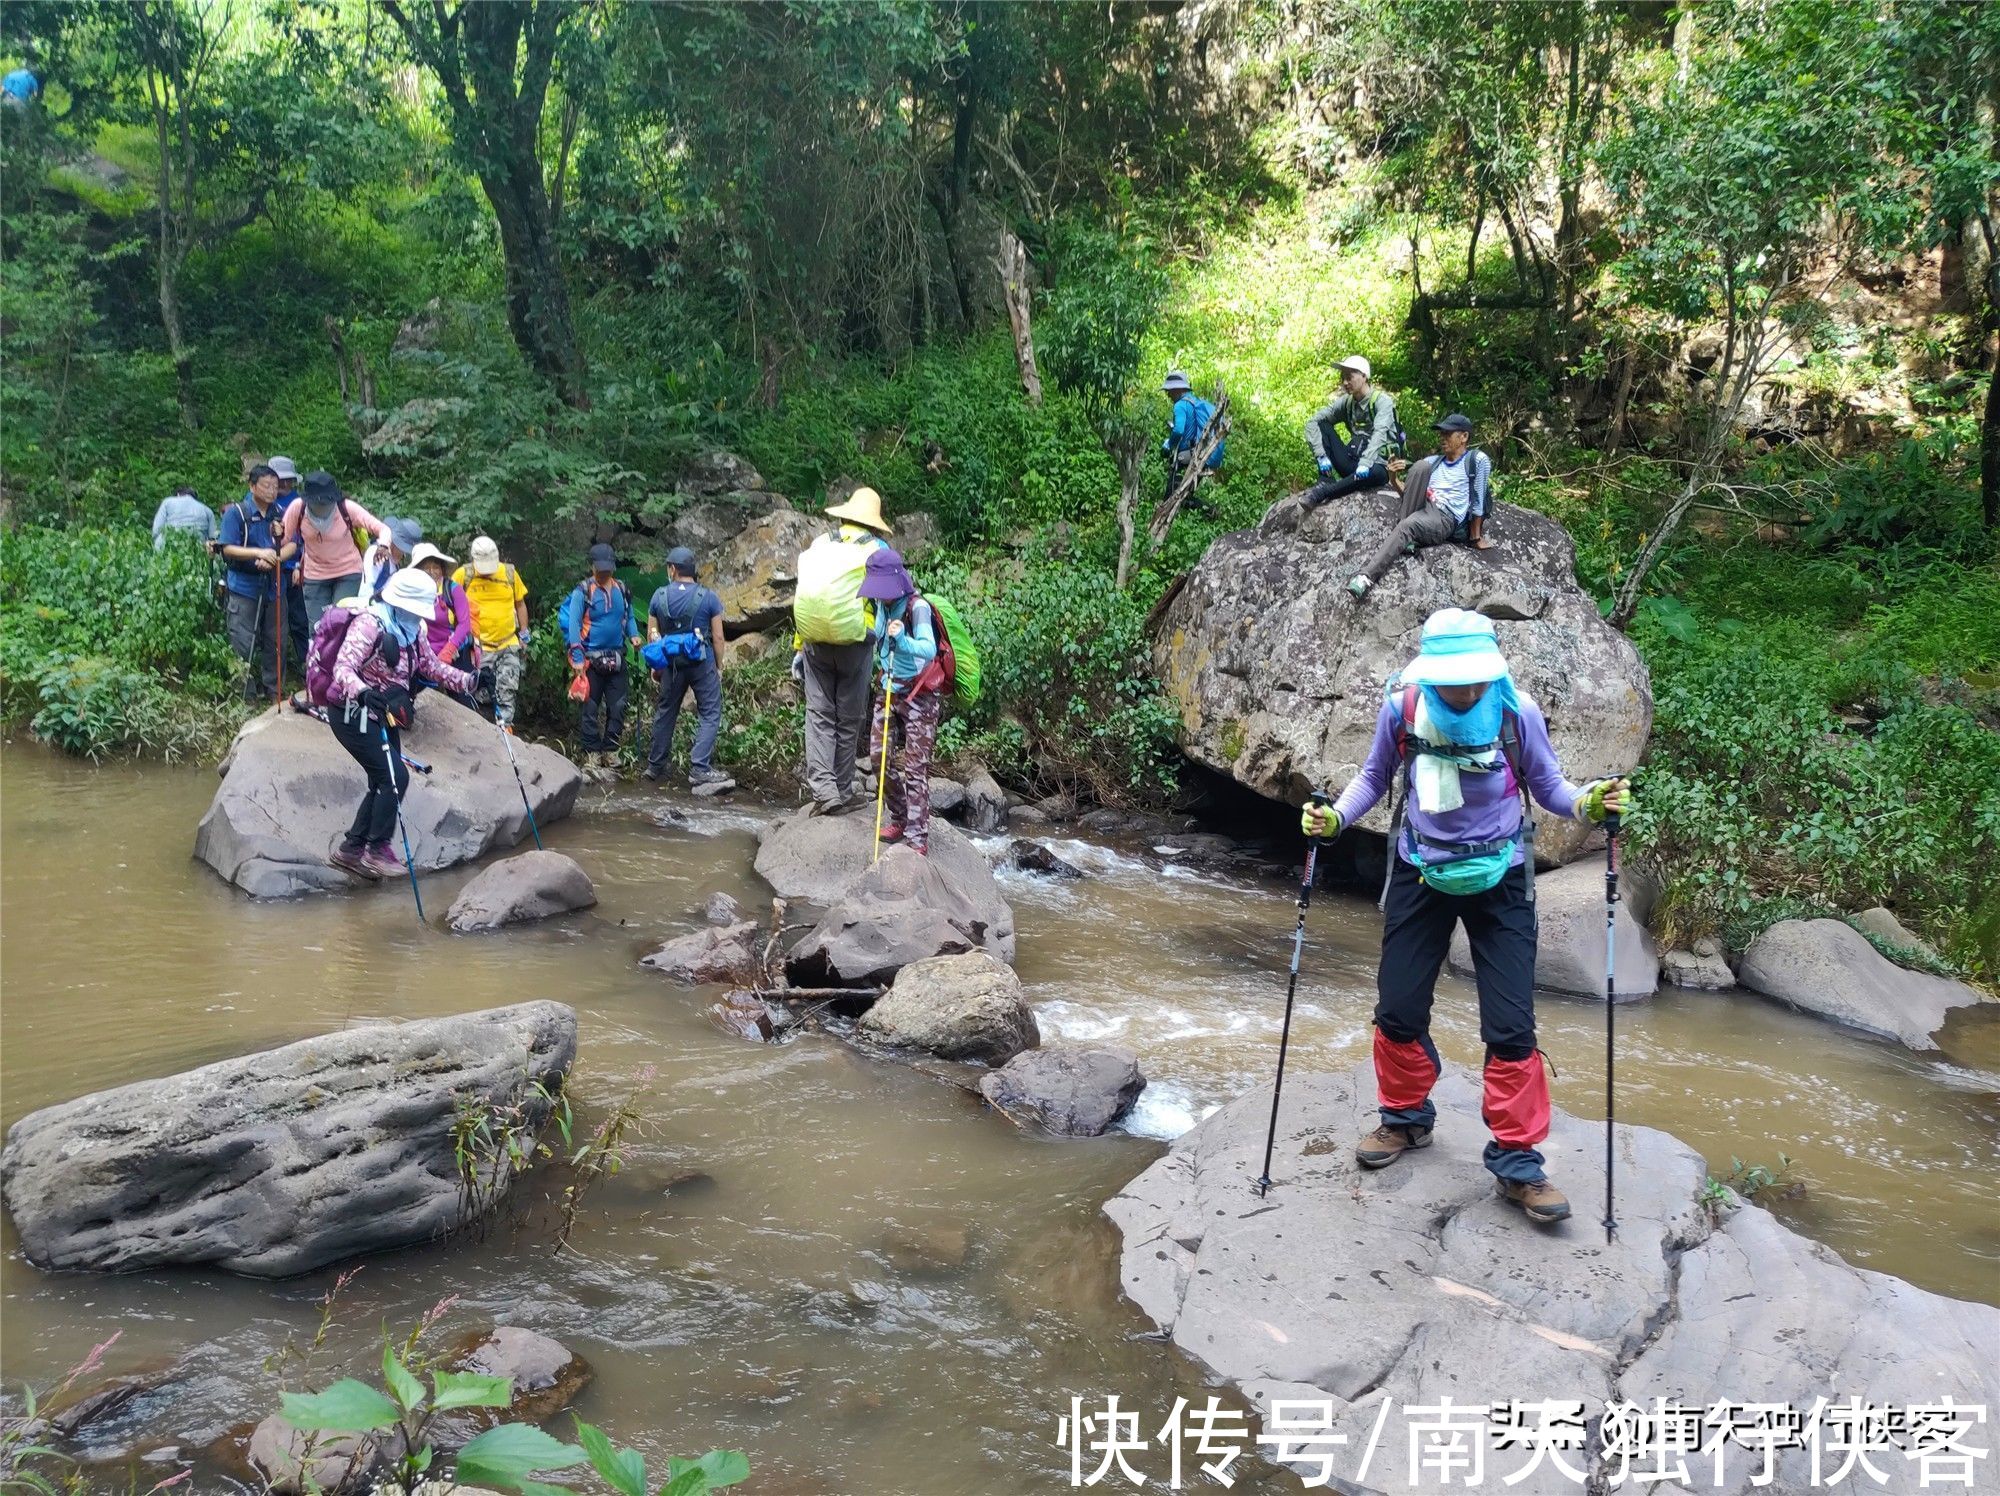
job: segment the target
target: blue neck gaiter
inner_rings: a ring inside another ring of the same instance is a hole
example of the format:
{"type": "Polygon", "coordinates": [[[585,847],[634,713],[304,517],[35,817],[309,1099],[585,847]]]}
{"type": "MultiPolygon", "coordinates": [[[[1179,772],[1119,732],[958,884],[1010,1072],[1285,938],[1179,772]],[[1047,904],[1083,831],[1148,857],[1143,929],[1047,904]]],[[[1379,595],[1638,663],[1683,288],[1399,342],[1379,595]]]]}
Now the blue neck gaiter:
{"type": "Polygon", "coordinates": [[[1423,685],[1421,689],[1431,723],[1452,744],[1467,747],[1484,747],[1498,742],[1504,712],[1511,710],[1518,714],[1519,699],[1510,675],[1502,674],[1471,708],[1461,712],[1450,707],[1433,686],[1423,685]]]}

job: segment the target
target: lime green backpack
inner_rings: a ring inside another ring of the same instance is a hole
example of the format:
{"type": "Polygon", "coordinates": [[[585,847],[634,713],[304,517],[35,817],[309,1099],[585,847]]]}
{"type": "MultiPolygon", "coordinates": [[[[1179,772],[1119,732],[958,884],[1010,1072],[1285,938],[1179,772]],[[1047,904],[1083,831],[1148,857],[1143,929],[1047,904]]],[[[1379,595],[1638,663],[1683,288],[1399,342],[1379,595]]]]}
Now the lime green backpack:
{"type": "Polygon", "coordinates": [[[981,665],[976,643],[959,610],[947,599],[932,593],[923,593],[921,599],[931,607],[934,619],[939,626],[939,661],[959,707],[969,707],[979,700],[982,688],[981,665]]]}
{"type": "Polygon", "coordinates": [[[801,640],[808,643],[845,644],[860,642],[868,636],[868,614],[859,593],[872,547],[864,543],[840,540],[836,535],[824,534],[814,539],[798,557],[794,607],[795,630],[801,640]]]}

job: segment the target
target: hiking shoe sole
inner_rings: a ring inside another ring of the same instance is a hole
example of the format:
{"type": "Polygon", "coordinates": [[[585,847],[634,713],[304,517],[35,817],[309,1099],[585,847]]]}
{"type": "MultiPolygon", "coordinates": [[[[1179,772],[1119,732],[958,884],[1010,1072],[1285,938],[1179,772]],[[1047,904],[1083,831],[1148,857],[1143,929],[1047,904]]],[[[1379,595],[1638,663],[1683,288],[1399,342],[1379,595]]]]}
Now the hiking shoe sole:
{"type": "Polygon", "coordinates": [[[338,869],[369,881],[380,881],[381,873],[370,864],[363,853],[355,852],[351,853],[338,847],[328,858],[329,864],[338,869]]]}
{"type": "Polygon", "coordinates": [[[1538,1206],[1530,1205],[1507,1192],[1503,1183],[1501,1190],[1503,1199],[1521,1209],[1532,1222],[1545,1225],[1556,1224],[1569,1219],[1572,1213],[1570,1205],[1566,1202],[1552,1206],[1538,1206]]]}

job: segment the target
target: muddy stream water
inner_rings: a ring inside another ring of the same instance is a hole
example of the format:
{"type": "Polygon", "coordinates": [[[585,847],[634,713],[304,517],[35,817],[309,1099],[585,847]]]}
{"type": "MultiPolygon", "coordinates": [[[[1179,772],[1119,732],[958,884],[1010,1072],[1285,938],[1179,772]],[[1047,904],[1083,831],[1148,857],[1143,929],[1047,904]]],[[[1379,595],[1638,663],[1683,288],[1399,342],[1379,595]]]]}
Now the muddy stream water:
{"type": "MultiPolygon", "coordinates": [[[[1276,1047],[1293,911],[1283,884],[1222,881],[1086,842],[1055,843],[1091,876],[1074,885],[1003,876],[1019,922],[1019,966],[1047,1038],[1109,1039],[1135,1048],[1152,1083],[1123,1135],[1068,1145],[1027,1138],[953,1088],[815,1034],[772,1048],[712,1028],[706,1002],[635,964],[660,939],[692,929],[711,890],[767,907],[752,867],[756,805],[710,809],[637,791],[595,792],[547,837],[594,875],[602,903],[587,914],[499,935],[458,938],[416,925],[406,883],[287,904],[252,904],[189,857],[194,827],[216,785],[208,768],[78,764],[17,743],[0,760],[0,1121],[86,1092],[309,1036],[358,1018],[432,1016],[540,997],[574,1004],[582,1021],[575,1089],[586,1121],[645,1081],[630,1166],[588,1200],[568,1250],[554,1251],[548,1215],[365,1263],[345,1292],[315,1375],[368,1374],[382,1336],[455,1294],[446,1331],[501,1320],[554,1334],[596,1367],[578,1411],[655,1458],[723,1446],[751,1454],[754,1492],[1025,1493],[1068,1489],[1069,1456],[1053,1439],[1071,1397],[1115,1394],[1154,1428],[1178,1395],[1206,1396],[1199,1371],[1160,1341],[1118,1293],[1117,1239],[1098,1208],[1207,1110],[1268,1077],[1276,1047]],[[685,829],[654,824],[663,802],[689,814],[685,829]]],[[[1619,1117],[1672,1131],[1705,1153],[1715,1171],[1788,1153],[1805,1188],[1772,1208],[1849,1259],[1951,1295],[2000,1303],[2000,1048],[1990,1010],[1954,1030],[1942,1056],[1871,1041],[1751,998],[1670,993],[1619,1010],[1619,1117]]],[[[311,1340],[331,1272],[277,1284],[199,1273],[48,1277],[25,1264],[9,1227],[0,1268],[0,1376],[45,1386],[115,1330],[110,1371],[176,1365],[173,1383],[104,1433],[108,1451],[195,1450],[234,1424],[264,1416],[301,1373],[266,1368],[285,1344],[311,1340]]],[[[1292,1062],[1304,1069],[1346,1066],[1365,1054],[1379,923],[1366,899],[1332,896],[1314,903],[1292,1062]]],[[[1540,1040],[1558,1067],[1557,1104],[1602,1116],[1602,1006],[1544,996],[1540,1040]]],[[[1477,1061],[1471,984],[1442,982],[1436,1036],[1448,1062],[1477,1061]]],[[[1296,1489],[1293,1480],[1244,1465],[1239,1490],[1296,1489]]],[[[434,919],[470,872],[425,882],[434,919]]],[[[232,1488],[204,1470],[196,1490],[232,1488]]]]}

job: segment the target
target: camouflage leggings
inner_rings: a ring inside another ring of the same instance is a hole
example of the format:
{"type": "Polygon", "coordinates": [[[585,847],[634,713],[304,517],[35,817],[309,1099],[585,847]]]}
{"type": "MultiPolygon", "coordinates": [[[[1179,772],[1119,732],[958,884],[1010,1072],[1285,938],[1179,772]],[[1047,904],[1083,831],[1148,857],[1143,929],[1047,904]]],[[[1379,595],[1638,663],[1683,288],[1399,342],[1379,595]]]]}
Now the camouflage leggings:
{"type": "MultiPolygon", "coordinates": [[[[892,755],[886,788],[886,822],[901,827],[904,842],[920,852],[927,850],[930,813],[928,787],[931,759],[942,715],[942,692],[926,689],[910,697],[898,696],[894,702],[892,755]]],[[[883,697],[878,692],[873,703],[869,753],[869,770],[878,773],[884,733],[883,697]]]]}
{"type": "Polygon", "coordinates": [[[525,649],[518,645],[488,651],[485,662],[493,670],[493,717],[496,722],[505,725],[512,722],[524,673],[525,649]]]}

